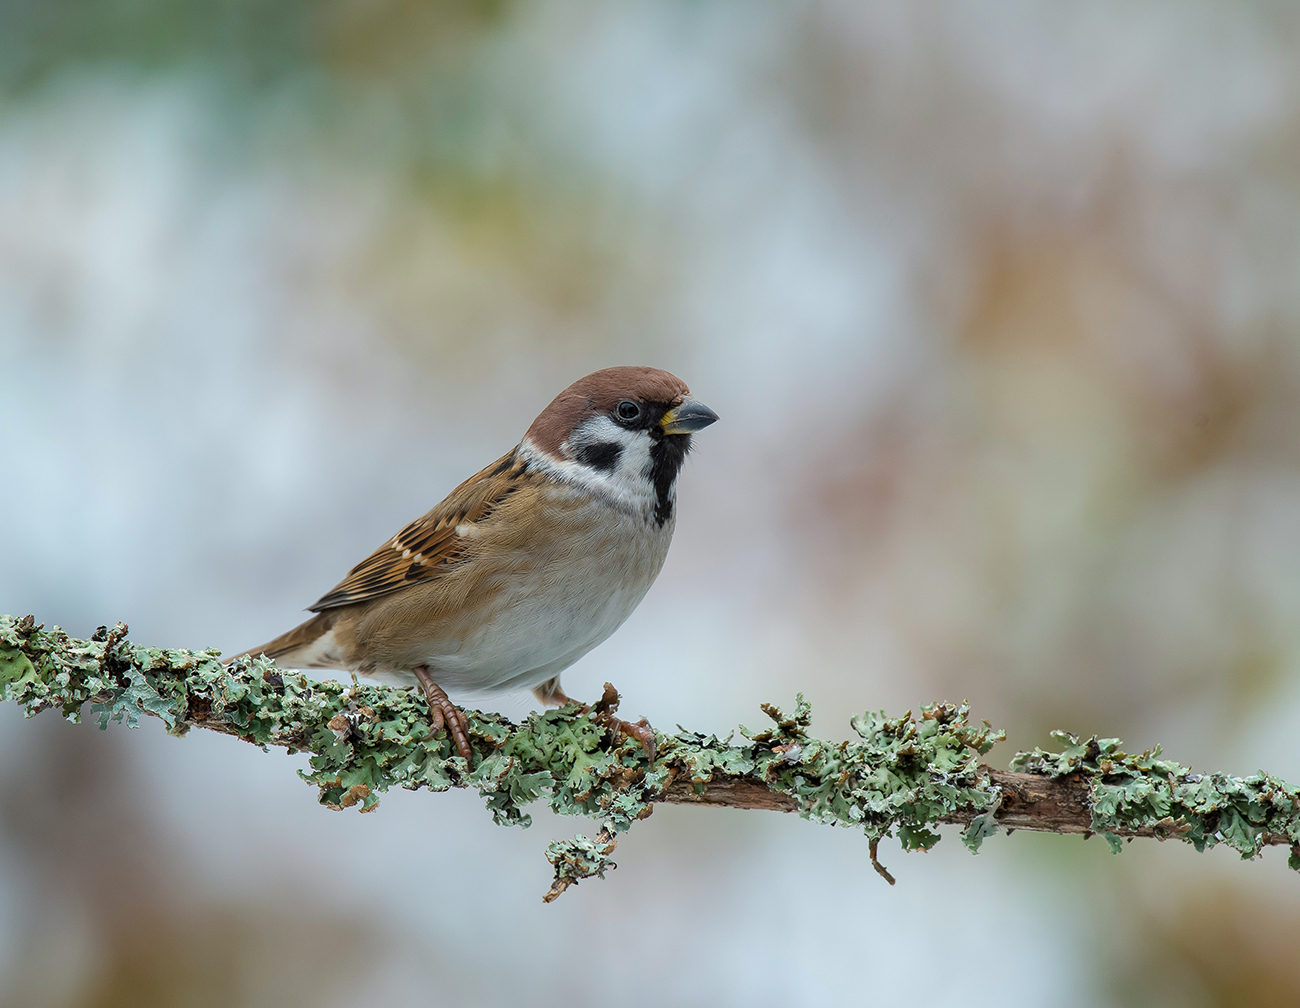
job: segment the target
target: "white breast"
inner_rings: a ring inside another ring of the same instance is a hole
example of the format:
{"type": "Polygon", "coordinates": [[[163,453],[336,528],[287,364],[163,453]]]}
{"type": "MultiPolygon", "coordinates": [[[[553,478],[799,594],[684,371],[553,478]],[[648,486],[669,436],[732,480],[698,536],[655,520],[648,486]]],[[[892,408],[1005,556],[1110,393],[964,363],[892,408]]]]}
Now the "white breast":
{"type": "MultiPolygon", "coordinates": [[[[602,498],[574,510],[573,534],[530,556],[530,563],[513,575],[493,604],[493,617],[462,642],[432,642],[426,663],[444,687],[456,690],[493,691],[531,688],[550,679],[612,634],[639,604],[660,571],[670,543],[674,524],[671,520],[661,526],[602,498]]],[[[561,485],[551,492],[572,496],[576,490],[561,485]]]]}

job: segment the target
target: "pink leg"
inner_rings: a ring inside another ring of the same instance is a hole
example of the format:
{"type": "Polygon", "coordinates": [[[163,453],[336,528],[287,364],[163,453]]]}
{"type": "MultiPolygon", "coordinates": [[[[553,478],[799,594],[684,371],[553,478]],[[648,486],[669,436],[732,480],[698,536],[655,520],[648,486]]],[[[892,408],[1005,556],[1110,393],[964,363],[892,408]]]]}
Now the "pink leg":
{"type": "Polygon", "coordinates": [[[446,693],[435,683],[427,666],[421,665],[413,669],[429,704],[432,728],[435,733],[445,726],[456,746],[459,753],[468,762],[472,762],[473,752],[469,742],[468,721],[463,711],[452,703],[446,693]]]}

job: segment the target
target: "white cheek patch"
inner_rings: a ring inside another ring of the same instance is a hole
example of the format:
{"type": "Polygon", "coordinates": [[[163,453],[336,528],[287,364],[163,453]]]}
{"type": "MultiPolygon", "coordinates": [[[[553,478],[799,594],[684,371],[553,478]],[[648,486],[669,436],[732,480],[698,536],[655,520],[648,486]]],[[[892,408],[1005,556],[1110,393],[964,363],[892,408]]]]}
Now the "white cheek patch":
{"type": "Polygon", "coordinates": [[[562,459],[536,452],[534,459],[544,468],[570,483],[600,494],[621,509],[646,514],[653,511],[656,499],[655,488],[649,476],[652,465],[650,456],[651,438],[647,432],[627,430],[606,416],[591,417],[578,426],[559,447],[562,459]]]}
{"type": "Polygon", "coordinates": [[[588,420],[575,429],[566,445],[572,458],[577,462],[613,481],[624,482],[644,479],[649,474],[651,438],[647,432],[628,430],[607,417],[601,416],[588,420]]]}
{"type": "Polygon", "coordinates": [[[616,458],[637,436],[637,432],[630,431],[614,423],[610,418],[603,416],[596,416],[585,421],[575,428],[560,449],[576,461],[583,461],[582,455],[593,452],[600,452],[606,449],[618,449],[614,453],[616,458]]]}

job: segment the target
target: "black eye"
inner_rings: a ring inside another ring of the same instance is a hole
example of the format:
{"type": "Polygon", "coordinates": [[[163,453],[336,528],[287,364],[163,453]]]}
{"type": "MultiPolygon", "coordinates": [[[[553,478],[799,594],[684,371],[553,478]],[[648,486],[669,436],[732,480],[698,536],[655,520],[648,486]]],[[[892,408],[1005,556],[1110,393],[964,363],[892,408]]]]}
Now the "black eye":
{"type": "Polygon", "coordinates": [[[631,422],[640,418],[642,411],[640,406],[634,402],[626,400],[619,402],[616,407],[616,413],[618,418],[625,422],[631,422]]]}

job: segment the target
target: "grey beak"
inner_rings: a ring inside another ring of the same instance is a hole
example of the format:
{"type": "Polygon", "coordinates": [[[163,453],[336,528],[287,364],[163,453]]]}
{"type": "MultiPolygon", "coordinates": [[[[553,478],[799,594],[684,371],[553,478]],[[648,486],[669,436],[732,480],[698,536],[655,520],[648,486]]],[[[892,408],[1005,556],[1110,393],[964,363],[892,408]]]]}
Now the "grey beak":
{"type": "Polygon", "coordinates": [[[720,419],[716,413],[703,404],[687,396],[680,405],[668,411],[661,420],[661,428],[664,434],[680,434],[697,432],[720,419]]]}

